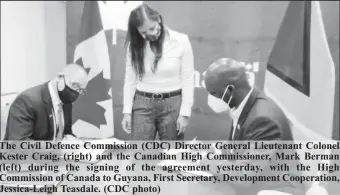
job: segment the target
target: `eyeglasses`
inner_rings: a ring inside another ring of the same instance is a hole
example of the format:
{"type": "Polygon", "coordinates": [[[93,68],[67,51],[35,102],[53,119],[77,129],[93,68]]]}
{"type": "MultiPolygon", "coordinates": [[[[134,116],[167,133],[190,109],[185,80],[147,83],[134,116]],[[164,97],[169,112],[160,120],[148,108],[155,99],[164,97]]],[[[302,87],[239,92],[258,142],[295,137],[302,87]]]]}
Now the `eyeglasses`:
{"type": "Polygon", "coordinates": [[[80,96],[81,95],[84,95],[86,93],[86,89],[79,88],[77,89],[72,89],[78,92],[80,96]]]}
{"type": "Polygon", "coordinates": [[[75,82],[71,83],[71,85],[68,85],[65,79],[65,78],[64,76],[64,81],[65,85],[69,86],[71,89],[79,93],[79,95],[84,95],[86,93],[86,89],[80,87],[80,84],[75,82]]]}

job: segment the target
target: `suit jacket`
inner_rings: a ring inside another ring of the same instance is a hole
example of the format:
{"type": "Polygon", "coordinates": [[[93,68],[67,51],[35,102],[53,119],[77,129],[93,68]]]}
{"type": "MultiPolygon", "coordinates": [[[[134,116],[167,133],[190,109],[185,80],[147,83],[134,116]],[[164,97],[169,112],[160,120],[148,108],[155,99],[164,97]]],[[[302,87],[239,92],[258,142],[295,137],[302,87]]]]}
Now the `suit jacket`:
{"type": "MultiPolygon", "coordinates": [[[[288,141],[292,141],[293,137],[290,125],[285,115],[281,109],[269,98],[261,91],[256,88],[254,88],[241,114],[237,124],[240,128],[235,131],[234,140],[236,141],[249,140],[274,141],[272,140],[288,141]]],[[[230,131],[229,140],[232,140],[232,131],[230,131]]]]}
{"type": "MultiPolygon", "coordinates": [[[[263,141],[269,141],[274,142],[283,141],[288,142],[293,141],[292,131],[288,120],[282,110],[269,98],[261,91],[256,88],[254,88],[240,116],[234,136],[232,140],[232,135],[233,131],[230,130],[229,141],[252,141],[256,142],[263,141]]],[[[259,191],[264,190],[278,190],[296,195],[305,193],[305,187],[301,184],[297,182],[260,182],[250,185],[245,185],[245,182],[234,182],[238,185],[233,185],[237,190],[238,194],[246,194],[248,195],[255,194],[259,191]]],[[[252,154],[256,152],[260,153],[269,154],[272,152],[272,161],[236,161],[232,162],[228,161],[215,162],[220,165],[223,164],[225,165],[234,163],[237,165],[241,164],[260,165],[264,170],[257,175],[264,176],[277,176],[278,172],[273,173],[270,169],[270,165],[277,165],[279,161],[276,158],[274,151],[266,150],[259,151],[234,150],[232,153],[237,153],[241,154],[249,151],[252,154]]],[[[281,170],[280,174],[300,175],[300,173],[296,170],[297,160],[291,160],[286,162],[286,163],[290,165],[290,170],[285,172],[281,170]]],[[[231,173],[231,175],[236,175],[241,176],[245,174],[241,171],[236,172],[238,173],[231,173]]],[[[287,153],[293,153],[296,151],[281,151],[287,153]]],[[[230,151],[223,151],[226,153],[231,153],[230,151]]]]}
{"type": "MultiPolygon", "coordinates": [[[[42,141],[53,140],[54,132],[54,127],[53,110],[53,106],[47,82],[41,85],[36,86],[28,89],[19,94],[18,96],[11,105],[7,121],[6,132],[4,138],[5,141],[10,140],[40,140],[42,141]]],[[[63,105],[64,117],[64,135],[68,134],[72,134],[72,104],[63,105]]]]}

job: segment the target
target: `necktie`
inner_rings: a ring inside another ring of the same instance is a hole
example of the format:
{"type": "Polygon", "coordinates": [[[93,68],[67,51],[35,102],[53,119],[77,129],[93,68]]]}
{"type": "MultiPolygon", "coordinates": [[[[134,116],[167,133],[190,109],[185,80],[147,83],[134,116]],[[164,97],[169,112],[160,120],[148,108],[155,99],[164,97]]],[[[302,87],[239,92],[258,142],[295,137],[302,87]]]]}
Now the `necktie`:
{"type": "Polygon", "coordinates": [[[231,141],[233,140],[233,130],[234,132],[233,124],[233,120],[231,120],[231,123],[229,131],[229,136],[228,140],[231,141]]]}
{"type": "Polygon", "coordinates": [[[58,107],[58,123],[57,136],[57,140],[61,140],[63,139],[64,129],[64,122],[63,117],[64,119],[63,113],[63,109],[62,104],[59,104],[58,107]]]}
{"type": "Polygon", "coordinates": [[[232,127],[233,131],[232,136],[232,140],[236,139],[235,138],[235,134],[237,129],[237,124],[234,124],[235,121],[233,119],[233,123],[232,127]]]}
{"type": "MultiPolygon", "coordinates": [[[[231,123],[231,138],[230,139],[233,144],[234,142],[234,137],[236,128],[235,130],[234,125],[234,121],[232,118],[231,123]]],[[[232,148],[230,151],[233,155],[234,151],[232,148]]]]}

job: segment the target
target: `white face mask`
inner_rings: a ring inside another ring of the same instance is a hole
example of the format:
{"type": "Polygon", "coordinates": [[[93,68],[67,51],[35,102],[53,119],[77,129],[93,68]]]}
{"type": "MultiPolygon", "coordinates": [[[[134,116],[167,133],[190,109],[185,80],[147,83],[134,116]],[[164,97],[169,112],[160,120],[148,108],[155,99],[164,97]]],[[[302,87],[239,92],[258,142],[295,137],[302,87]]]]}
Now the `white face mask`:
{"type": "Polygon", "coordinates": [[[223,100],[226,93],[229,87],[229,85],[228,85],[225,90],[221,99],[214,96],[210,94],[208,96],[208,104],[216,113],[220,113],[225,111],[229,111],[230,109],[230,108],[229,104],[232,98],[232,95],[227,103],[226,104],[223,100]]]}

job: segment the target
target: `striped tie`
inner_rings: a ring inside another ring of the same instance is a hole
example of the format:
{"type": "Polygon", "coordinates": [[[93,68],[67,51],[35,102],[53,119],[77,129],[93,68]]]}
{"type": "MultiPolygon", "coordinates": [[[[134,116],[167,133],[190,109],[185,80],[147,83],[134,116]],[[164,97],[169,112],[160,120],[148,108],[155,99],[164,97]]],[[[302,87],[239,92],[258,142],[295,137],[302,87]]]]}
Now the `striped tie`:
{"type": "Polygon", "coordinates": [[[61,140],[63,139],[64,129],[63,116],[64,118],[63,113],[63,109],[62,104],[59,104],[58,107],[58,121],[59,125],[58,123],[57,134],[57,140],[61,140]]]}

